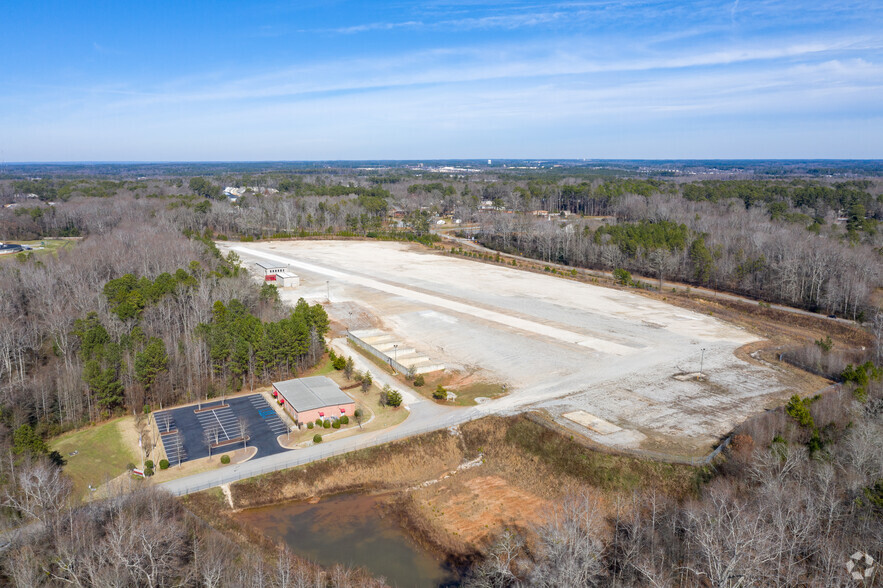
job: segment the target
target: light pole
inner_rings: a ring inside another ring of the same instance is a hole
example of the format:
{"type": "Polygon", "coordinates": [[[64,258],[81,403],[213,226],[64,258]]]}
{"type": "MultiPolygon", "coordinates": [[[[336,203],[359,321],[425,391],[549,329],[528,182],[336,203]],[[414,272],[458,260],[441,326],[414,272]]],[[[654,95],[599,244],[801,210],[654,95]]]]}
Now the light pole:
{"type": "Polygon", "coordinates": [[[701,348],[701,353],[700,366],[699,375],[702,376],[703,370],[704,358],[704,354],[706,350],[706,348],[701,348]]]}
{"type": "Polygon", "coordinates": [[[398,344],[395,344],[393,345],[394,349],[394,361],[396,364],[397,366],[397,350],[398,344]]]}
{"type": "Polygon", "coordinates": [[[353,312],[351,311],[348,312],[349,318],[347,331],[349,333],[351,329],[352,320],[352,316],[353,312]]]}
{"type": "Polygon", "coordinates": [[[326,280],[327,294],[327,300],[330,304],[330,281],[326,280]]]}

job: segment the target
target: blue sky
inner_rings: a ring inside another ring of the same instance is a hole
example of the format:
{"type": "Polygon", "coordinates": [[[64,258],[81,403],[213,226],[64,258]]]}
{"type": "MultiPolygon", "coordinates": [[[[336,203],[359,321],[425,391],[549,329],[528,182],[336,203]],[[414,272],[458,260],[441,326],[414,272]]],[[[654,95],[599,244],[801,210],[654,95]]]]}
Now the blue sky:
{"type": "Polygon", "coordinates": [[[554,2],[450,0],[367,2],[319,1],[128,2],[11,0],[0,9],[5,26],[0,37],[0,158],[6,161],[130,161],[508,158],[883,158],[883,1],[806,2],[801,0],[669,1],[646,0],[554,2]]]}

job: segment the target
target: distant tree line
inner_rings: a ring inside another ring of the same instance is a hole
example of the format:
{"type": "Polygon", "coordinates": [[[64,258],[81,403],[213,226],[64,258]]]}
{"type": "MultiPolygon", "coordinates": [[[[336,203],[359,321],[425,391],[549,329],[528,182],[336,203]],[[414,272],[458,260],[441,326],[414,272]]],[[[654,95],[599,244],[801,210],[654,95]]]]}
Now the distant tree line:
{"type": "Polygon", "coordinates": [[[605,224],[579,219],[541,219],[501,213],[481,215],[479,240],[488,247],[573,266],[611,270],[620,268],[656,279],[667,279],[715,288],[808,309],[841,313],[850,317],[870,316],[870,297],[882,281],[879,242],[874,219],[866,218],[863,210],[838,228],[830,210],[824,220],[803,216],[799,223],[780,218],[759,207],[733,209],[725,203],[688,200],[676,194],[657,194],[651,197],[625,195],[609,212],[615,213],[616,220],[605,224]],[[828,223],[829,229],[822,231],[820,221],[828,223]]]}

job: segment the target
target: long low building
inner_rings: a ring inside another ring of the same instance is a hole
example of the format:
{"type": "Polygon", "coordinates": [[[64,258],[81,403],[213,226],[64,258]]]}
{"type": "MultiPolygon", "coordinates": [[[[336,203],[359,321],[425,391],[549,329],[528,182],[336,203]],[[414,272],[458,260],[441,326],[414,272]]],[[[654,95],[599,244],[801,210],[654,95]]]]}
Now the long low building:
{"type": "Polygon", "coordinates": [[[345,415],[351,418],[354,414],[355,408],[355,401],[341,390],[335,382],[323,376],[293,379],[273,384],[274,395],[282,404],[284,410],[300,425],[322,419],[337,419],[345,415]]]}

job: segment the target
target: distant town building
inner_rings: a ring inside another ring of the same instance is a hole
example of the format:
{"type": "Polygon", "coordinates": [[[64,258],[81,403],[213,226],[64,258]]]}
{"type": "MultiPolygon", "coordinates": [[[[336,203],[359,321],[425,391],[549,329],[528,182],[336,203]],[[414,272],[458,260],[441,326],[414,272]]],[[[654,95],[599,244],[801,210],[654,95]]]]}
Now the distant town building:
{"type": "Polygon", "coordinates": [[[230,198],[234,200],[239,198],[249,193],[267,195],[275,194],[279,192],[277,189],[254,186],[234,187],[229,186],[224,188],[223,193],[230,198]]]}

